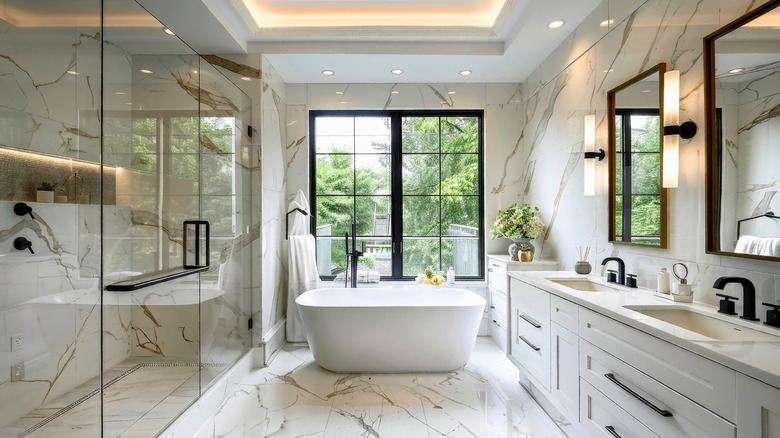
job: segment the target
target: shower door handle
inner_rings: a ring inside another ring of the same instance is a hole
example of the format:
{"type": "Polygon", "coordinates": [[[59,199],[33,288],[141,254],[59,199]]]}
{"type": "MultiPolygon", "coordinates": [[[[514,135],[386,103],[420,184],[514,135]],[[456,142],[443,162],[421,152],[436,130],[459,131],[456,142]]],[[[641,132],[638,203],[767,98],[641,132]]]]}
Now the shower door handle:
{"type": "Polygon", "coordinates": [[[184,258],[183,267],[186,269],[191,269],[211,266],[210,265],[210,226],[208,221],[196,220],[185,220],[183,223],[183,246],[184,258]],[[195,257],[194,264],[187,263],[188,241],[188,229],[190,225],[194,226],[195,233],[194,240],[194,249],[195,257]],[[203,227],[205,231],[205,264],[201,264],[201,228],[203,227]]]}

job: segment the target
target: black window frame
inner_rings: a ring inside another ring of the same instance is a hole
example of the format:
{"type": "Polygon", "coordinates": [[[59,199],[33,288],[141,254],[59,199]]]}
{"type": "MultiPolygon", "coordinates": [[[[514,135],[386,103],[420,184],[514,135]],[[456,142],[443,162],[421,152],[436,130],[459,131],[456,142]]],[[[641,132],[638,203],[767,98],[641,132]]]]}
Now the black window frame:
{"type": "MultiPolygon", "coordinates": [[[[473,117],[478,119],[478,141],[476,154],[478,161],[477,189],[478,205],[478,257],[480,261],[478,265],[478,275],[461,275],[456,272],[456,279],[460,281],[477,281],[485,279],[485,266],[482,262],[485,258],[485,221],[484,206],[485,202],[484,173],[484,110],[309,110],[309,191],[312,212],[316,212],[317,201],[316,178],[316,118],[321,117],[386,117],[391,119],[390,169],[391,187],[391,211],[392,275],[380,277],[384,281],[408,281],[416,279],[413,275],[403,275],[403,234],[402,147],[402,118],[407,117],[473,117]]],[[[316,232],[317,218],[315,213],[311,219],[310,233],[317,239],[316,232]]],[[[442,235],[438,235],[441,261],[442,240],[451,237],[442,235]]],[[[320,276],[322,280],[333,280],[335,276],[320,276]]],[[[355,193],[357,189],[354,183],[352,197],[363,196],[355,193]]],[[[441,156],[454,153],[443,153],[440,146],[437,154],[441,156]]],[[[441,169],[439,169],[439,181],[441,181],[441,169]]],[[[438,212],[441,220],[441,206],[438,212]]],[[[446,271],[447,267],[442,266],[442,270],[446,271]]],[[[353,216],[356,214],[353,206],[353,216]]]]}

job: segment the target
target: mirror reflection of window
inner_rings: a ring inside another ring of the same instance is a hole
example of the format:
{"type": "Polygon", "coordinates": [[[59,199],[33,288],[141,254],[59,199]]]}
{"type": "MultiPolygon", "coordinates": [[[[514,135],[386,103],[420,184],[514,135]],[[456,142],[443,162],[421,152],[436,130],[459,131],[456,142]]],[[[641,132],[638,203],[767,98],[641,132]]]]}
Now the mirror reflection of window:
{"type": "Polygon", "coordinates": [[[617,109],[615,115],[616,137],[616,188],[615,192],[616,218],[616,228],[615,235],[616,241],[658,245],[660,241],[661,191],[660,158],[660,118],[658,110],[648,109],[617,109]]]}

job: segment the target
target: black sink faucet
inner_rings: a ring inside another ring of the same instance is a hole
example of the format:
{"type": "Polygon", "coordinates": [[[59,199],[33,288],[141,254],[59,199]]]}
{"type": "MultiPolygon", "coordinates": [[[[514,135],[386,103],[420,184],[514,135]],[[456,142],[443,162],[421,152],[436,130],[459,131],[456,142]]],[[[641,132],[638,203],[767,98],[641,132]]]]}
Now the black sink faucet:
{"type": "Polygon", "coordinates": [[[604,266],[610,261],[616,261],[618,265],[618,272],[616,284],[625,285],[625,263],[621,258],[617,257],[607,257],[602,260],[601,265],[604,266]]]}
{"type": "Polygon", "coordinates": [[[748,320],[757,321],[758,319],[755,315],[755,288],[751,281],[745,278],[739,277],[719,277],[712,286],[717,289],[723,290],[726,285],[730,283],[738,283],[742,286],[743,292],[743,310],[741,318],[748,320]]]}

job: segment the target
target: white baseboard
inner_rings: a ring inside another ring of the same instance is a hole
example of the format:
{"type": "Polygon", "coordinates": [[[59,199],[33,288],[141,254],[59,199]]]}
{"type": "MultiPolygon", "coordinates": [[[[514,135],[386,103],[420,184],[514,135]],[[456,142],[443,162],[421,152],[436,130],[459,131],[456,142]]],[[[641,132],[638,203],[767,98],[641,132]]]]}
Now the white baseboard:
{"type": "Polygon", "coordinates": [[[263,362],[261,366],[267,366],[284,345],[286,340],[286,318],[283,318],[275,324],[267,333],[263,335],[260,346],[263,350],[263,362]]]}

